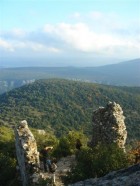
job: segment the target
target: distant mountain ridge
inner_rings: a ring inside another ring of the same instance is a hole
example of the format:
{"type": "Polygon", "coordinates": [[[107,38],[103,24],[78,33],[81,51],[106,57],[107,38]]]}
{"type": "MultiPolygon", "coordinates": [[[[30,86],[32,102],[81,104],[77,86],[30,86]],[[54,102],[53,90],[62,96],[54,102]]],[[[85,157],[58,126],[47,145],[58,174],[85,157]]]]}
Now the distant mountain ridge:
{"type": "Polygon", "coordinates": [[[19,87],[27,83],[29,83],[35,80],[41,79],[56,78],[61,78],[74,80],[78,81],[91,82],[102,84],[121,86],[140,86],[140,59],[136,59],[134,60],[128,61],[116,64],[108,65],[97,67],[44,67],[34,67],[12,68],[0,68],[0,93],[3,93],[17,87],[19,87]]]}

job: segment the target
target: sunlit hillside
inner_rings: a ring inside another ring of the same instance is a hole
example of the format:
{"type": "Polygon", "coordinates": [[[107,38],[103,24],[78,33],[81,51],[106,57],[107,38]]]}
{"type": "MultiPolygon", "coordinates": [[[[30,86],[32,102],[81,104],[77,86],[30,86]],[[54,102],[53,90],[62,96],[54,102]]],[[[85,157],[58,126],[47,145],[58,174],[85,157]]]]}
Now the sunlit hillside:
{"type": "Polygon", "coordinates": [[[125,120],[128,132],[128,140],[132,139],[139,138],[140,128],[140,115],[139,117],[140,109],[140,88],[117,87],[113,86],[101,85],[96,84],[73,81],[68,80],[48,79],[50,80],[40,80],[28,85],[13,90],[0,96],[0,120],[1,124],[14,125],[18,124],[21,120],[26,119],[30,126],[37,128],[45,129],[54,131],[54,132],[58,137],[70,130],[74,129],[79,130],[83,130],[86,134],[90,134],[92,130],[92,116],[93,110],[97,109],[100,106],[104,106],[110,101],[114,101],[120,104],[123,109],[126,120],[125,120]]]}

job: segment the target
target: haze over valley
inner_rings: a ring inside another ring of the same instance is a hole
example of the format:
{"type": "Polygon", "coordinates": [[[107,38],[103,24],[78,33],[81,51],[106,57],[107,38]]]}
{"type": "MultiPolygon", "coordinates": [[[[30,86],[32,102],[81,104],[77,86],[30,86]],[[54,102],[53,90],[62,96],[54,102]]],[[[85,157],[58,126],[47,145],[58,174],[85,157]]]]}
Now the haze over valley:
{"type": "Polygon", "coordinates": [[[33,67],[11,68],[0,68],[0,93],[3,93],[14,88],[19,87],[26,84],[31,83],[38,79],[59,78],[70,79],[76,81],[91,82],[101,84],[113,85],[118,86],[140,86],[140,59],[136,59],[134,60],[128,61],[116,64],[97,67],[33,67]]]}

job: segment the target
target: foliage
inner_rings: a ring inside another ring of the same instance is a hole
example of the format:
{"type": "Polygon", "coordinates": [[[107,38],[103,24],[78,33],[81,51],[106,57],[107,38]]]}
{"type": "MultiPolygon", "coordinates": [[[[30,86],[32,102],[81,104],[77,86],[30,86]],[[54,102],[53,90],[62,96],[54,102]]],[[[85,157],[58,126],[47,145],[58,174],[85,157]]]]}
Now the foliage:
{"type": "MultiPolygon", "coordinates": [[[[58,140],[53,133],[46,132],[46,134],[42,135],[35,129],[31,129],[34,135],[37,142],[39,152],[44,145],[49,146],[54,146],[54,151],[52,152],[52,156],[59,158],[63,156],[71,155],[76,153],[77,166],[72,169],[72,173],[69,175],[68,179],[73,182],[92,177],[96,177],[102,176],[111,171],[119,169],[127,166],[128,162],[126,154],[120,149],[114,145],[110,146],[101,145],[101,144],[92,149],[87,147],[87,137],[84,135],[82,130],[78,131],[73,130],[68,132],[67,135],[63,136],[58,140]],[[80,139],[82,143],[82,147],[81,151],[76,151],[75,145],[76,139],[80,139]]],[[[0,173],[1,171],[0,178],[0,182],[2,186],[18,186],[18,183],[16,179],[16,160],[15,156],[14,137],[13,130],[10,128],[1,125],[0,130],[0,173]]],[[[47,180],[39,183],[43,185],[50,180],[47,180]]]]}
{"type": "Polygon", "coordinates": [[[10,128],[4,126],[0,126],[0,184],[3,186],[16,186],[18,184],[16,178],[16,161],[15,148],[14,137],[13,130],[10,128]]]}
{"type": "Polygon", "coordinates": [[[128,166],[128,162],[127,155],[119,148],[115,145],[101,145],[101,144],[92,149],[88,148],[85,148],[78,152],[76,158],[77,158],[77,162],[76,166],[72,169],[72,173],[70,173],[69,177],[69,181],[74,182],[82,180],[89,178],[91,178],[103,176],[111,171],[117,170],[128,166]]]}
{"type": "Polygon", "coordinates": [[[11,181],[15,178],[16,178],[16,159],[14,158],[12,158],[8,155],[6,155],[2,153],[0,153],[0,182],[2,186],[4,186],[9,185],[11,181]]]}
{"type": "Polygon", "coordinates": [[[77,138],[78,140],[79,138],[82,143],[83,148],[85,145],[86,147],[87,142],[87,138],[83,133],[82,131],[76,132],[78,131],[70,131],[66,136],[63,136],[59,139],[59,143],[54,152],[54,156],[61,158],[59,157],[61,157],[70,155],[75,154],[76,150],[75,146],[76,142],[77,138]]]}
{"type": "Polygon", "coordinates": [[[44,134],[40,134],[38,131],[38,130],[31,128],[31,130],[36,140],[37,145],[38,149],[38,151],[41,151],[44,146],[53,146],[55,148],[57,146],[58,142],[58,140],[54,134],[50,131],[49,132],[44,130],[42,131],[46,132],[44,134]]]}
{"type": "Polygon", "coordinates": [[[35,183],[29,185],[32,186],[53,186],[52,180],[53,179],[48,177],[47,179],[40,178],[38,181],[39,182],[35,184],[35,183]]]}
{"type": "Polygon", "coordinates": [[[14,138],[14,134],[12,129],[8,127],[2,126],[0,126],[0,152],[5,154],[9,154],[11,157],[15,157],[15,149],[14,138]]]}
{"type": "Polygon", "coordinates": [[[130,158],[131,156],[130,162],[133,163],[140,163],[140,141],[135,141],[134,143],[133,141],[133,146],[131,146],[131,150],[129,152],[130,156],[131,154],[130,158]]]}
{"type": "Polygon", "coordinates": [[[140,115],[139,117],[140,109],[140,101],[139,88],[125,87],[119,87],[100,85],[89,83],[80,82],[67,80],[53,79],[49,79],[47,80],[40,80],[28,85],[13,90],[0,96],[0,121],[3,121],[5,123],[9,123],[9,125],[13,125],[18,124],[20,120],[26,119],[30,126],[34,128],[40,129],[44,129],[47,131],[53,131],[56,136],[60,138],[63,134],[67,134],[71,130],[83,130],[85,134],[91,135],[91,122],[93,110],[97,109],[100,106],[104,106],[110,101],[114,101],[118,103],[122,106],[126,120],[125,120],[128,132],[128,139],[135,139],[139,140],[140,136],[140,115]]]}

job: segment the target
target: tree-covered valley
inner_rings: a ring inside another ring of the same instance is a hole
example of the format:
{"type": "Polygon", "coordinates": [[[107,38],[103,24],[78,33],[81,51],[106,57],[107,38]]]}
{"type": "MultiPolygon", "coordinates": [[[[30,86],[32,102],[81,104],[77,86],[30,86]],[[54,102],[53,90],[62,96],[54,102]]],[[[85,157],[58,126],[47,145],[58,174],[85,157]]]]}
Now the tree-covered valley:
{"type": "Polygon", "coordinates": [[[137,139],[138,141],[140,134],[140,115],[139,117],[140,109],[140,87],[119,87],[80,82],[78,81],[74,81],[58,79],[49,79],[47,80],[38,80],[31,84],[26,85],[22,87],[15,89],[0,96],[0,124],[3,125],[10,126],[17,125],[21,120],[26,119],[31,127],[39,129],[45,129],[52,132],[59,137],[64,134],[71,130],[79,130],[84,131],[85,134],[90,135],[92,131],[92,116],[93,110],[97,109],[100,106],[104,106],[110,101],[114,101],[120,104],[123,109],[128,133],[128,140],[137,139]]]}

